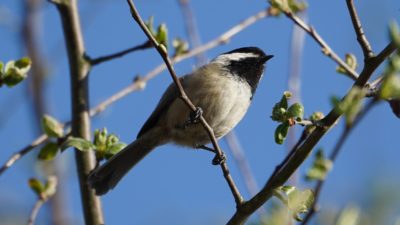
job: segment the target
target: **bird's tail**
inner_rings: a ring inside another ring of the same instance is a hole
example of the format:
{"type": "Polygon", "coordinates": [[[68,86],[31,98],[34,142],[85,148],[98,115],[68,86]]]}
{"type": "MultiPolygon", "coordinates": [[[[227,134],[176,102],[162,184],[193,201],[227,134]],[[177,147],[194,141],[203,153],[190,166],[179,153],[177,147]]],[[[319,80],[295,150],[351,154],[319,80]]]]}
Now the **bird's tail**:
{"type": "Polygon", "coordinates": [[[113,189],[126,173],[140,161],[149,153],[156,147],[160,145],[166,143],[153,137],[145,134],[127,146],[118,153],[111,158],[105,163],[90,173],[88,180],[91,187],[95,189],[97,195],[102,195],[106,193],[111,189],[113,189]]]}

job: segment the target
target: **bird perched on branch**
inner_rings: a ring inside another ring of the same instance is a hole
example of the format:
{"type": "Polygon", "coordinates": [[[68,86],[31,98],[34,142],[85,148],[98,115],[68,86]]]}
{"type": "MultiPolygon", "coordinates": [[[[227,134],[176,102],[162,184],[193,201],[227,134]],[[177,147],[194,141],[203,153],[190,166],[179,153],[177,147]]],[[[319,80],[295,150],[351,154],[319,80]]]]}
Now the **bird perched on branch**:
{"type": "Polygon", "coordinates": [[[210,62],[191,73],[179,78],[185,92],[194,105],[198,107],[195,114],[182,100],[177,86],[173,83],[167,88],[158,104],[137,135],[137,139],[127,146],[101,166],[95,169],[89,176],[89,183],[95,190],[97,195],[103,195],[116,186],[125,174],[148,154],[158,146],[171,142],[180,145],[195,148],[203,148],[213,151],[205,145],[211,141],[208,134],[198,119],[201,114],[213,130],[216,138],[221,138],[234,128],[247,112],[258,84],[263,75],[265,62],[274,56],[267,55],[260,49],[256,47],[244,47],[221,54],[210,62]]]}

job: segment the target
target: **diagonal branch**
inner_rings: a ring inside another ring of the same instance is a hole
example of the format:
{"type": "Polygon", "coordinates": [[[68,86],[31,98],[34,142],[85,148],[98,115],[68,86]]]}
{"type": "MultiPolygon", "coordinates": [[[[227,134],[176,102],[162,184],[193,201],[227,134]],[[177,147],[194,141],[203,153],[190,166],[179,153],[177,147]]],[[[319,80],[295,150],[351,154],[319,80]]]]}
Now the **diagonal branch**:
{"type": "Polygon", "coordinates": [[[357,79],[358,75],[358,73],[348,66],[331,48],[317,32],[314,28],[308,25],[300,18],[293,13],[289,11],[284,11],[285,15],[293,21],[294,23],[300,27],[305,31],[321,46],[322,50],[323,53],[329,57],[339,65],[345,69],[347,73],[346,74],[350,79],[355,80],[357,79]]]}
{"type": "MultiPolygon", "coordinates": [[[[192,111],[196,111],[196,107],[191,101],[186,94],[180,82],[178,77],[175,72],[170,59],[168,55],[164,46],[159,44],[152,35],[144,23],[139,14],[132,0],[127,0],[130,7],[131,12],[132,16],[149,39],[153,44],[156,49],[159,53],[163,60],[166,65],[169,72],[180,93],[180,97],[185,103],[192,111]]],[[[244,202],[243,198],[238,189],[233,179],[230,174],[228,167],[225,161],[220,163],[220,165],[222,170],[225,178],[228,184],[235,199],[236,205],[239,206],[244,202]]],[[[218,144],[217,140],[211,127],[204,118],[203,116],[200,116],[200,121],[207,132],[210,138],[214,148],[217,152],[217,156],[220,158],[223,158],[223,153],[221,149],[218,144]]]]}
{"type": "Polygon", "coordinates": [[[346,0],[347,5],[354,29],[356,33],[357,39],[360,45],[363,52],[364,58],[366,60],[372,57],[373,57],[374,54],[371,48],[371,46],[365,35],[364,31],[362,27],[361,22],[357,13],[356,9],[354,5],[354,0],[346,0]]]}
{"type": "Polygon", "coordinates": [[[34,225],[35,223],[36,218],[40,209],[45,202],[46,201],[40,198],[35,202],[35,204],[32,209],[30,215],[28,219],[27,225],[34,225]]]}

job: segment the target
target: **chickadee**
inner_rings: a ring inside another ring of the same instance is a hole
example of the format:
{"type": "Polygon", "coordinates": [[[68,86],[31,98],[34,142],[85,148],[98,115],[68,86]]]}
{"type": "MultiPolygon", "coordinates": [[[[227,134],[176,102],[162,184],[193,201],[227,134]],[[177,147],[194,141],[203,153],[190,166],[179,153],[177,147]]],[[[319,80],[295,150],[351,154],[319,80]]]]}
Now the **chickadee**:
{"type": "MultiPolygon", "coordinates": [[[[199,68],[192,73],[181,77],[180,81],[187,95],[194,105],[202,109],[202,115],[213,129],[216,138],[221,138],[233,129],[244,116],[249,107],[258,84],[263,74],[265,62],[272,58],[272,55],[267,55],[260,49],[256,47],[243,47],[220,55],[207,64],[199,68]]],[[[126,173],[156,147],[170,142],[180,145],[195,148],[200,148],[211,141],[201,123],[187,123],[192,112],[179,97],[179,91],[173,82],[166,90],[158,104],[137,135],[137,139],[92,172],[89,176],[89,183],[95,190],[97,195],[103,195],[116,186],[126,173]]]]}

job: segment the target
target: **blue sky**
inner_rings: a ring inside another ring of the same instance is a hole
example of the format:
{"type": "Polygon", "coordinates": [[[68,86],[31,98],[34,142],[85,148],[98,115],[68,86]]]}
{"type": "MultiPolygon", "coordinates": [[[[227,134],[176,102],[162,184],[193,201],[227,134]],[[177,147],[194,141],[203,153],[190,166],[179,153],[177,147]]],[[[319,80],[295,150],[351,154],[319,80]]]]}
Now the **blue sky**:
{"type": "MultiPolygon", "coordinates": [[[[167,224],[181,225],[220,224],[229,219],[235,209],[234,201],[219,168],[211,165],[212,155],[205,152],[193,151],[167,144],[157,149],[127,175],[117,188],[102,198],[107,224],[167,224]]],[[[210,50],[205,55],[211,59],[220,53],[243,46],[257,46],[275,56],[268,64],[265,75],[259,86],[252,105],[244,119],[235,129],[255,177],[260,186],[265,182],[275,167],[284,157],[285,147],[274,144],[273,134],[276,124],[269,118],[273,105],[287,88],[291,32],[294,24],[284,16],[276,18],[263,19],[240,33],[228,43],[210,50]]],[[[357,204],[367,204],[373,187],[398,188],[398,148],[395,142],[399,121],[393,115],[387,104],[381,103],[368,114],[365,119],[352,133],[327,180],[322,196],[322,206],[341,208],[349,202],[357,204]]],[[[79,5],[85,42],[88,54],[93,57],[109,54],[144,42],[145,37],[132,19],[126,1],[95,1],[83,0],[79,5]]],[[[45,2],[41,12],[41,49],[48,62],[47,86],[45,91],[50,114],[63,121],[70,119],[70,96],[68,67],[58,13],[53,5],[45,2]]],[[[301,69],[301,97],[307,116],[316,111],[328,112],[331,108],[329,98],[333,95],[342,96],[352,85],[351,80],[335,72],[335,65],[333,61],[321,54],[320,48],[310,37],[306,36],[301,69]]],[[[165,88],[171,81],[169,74],[164,72],[147,83],[145,90],[131,94],[114,104],[99,116],[92,120],[92,129],[105,127],[118,135],[125,142],[132,141],[154,107],[165,88]]],[[[0,164],[13,153],[32,141],[36,137],[26,82],[16,88],[0,88],[0,164]]],[[[155,50],[146,50],[94,67],[90,75],[90,102],[94,106],[130,83],[135,75],[147,73],[162,61],[155,50]]],[[[310,1],[307,16],[308,21],[340,56],[352,51],[362,65],[362,53],[357,43],[347,10],[345,1],[310,1]]],[[[206,42],[215,38],[242,20],[265,8],[268,4],[262,0],[240,1],[191,1],[202,42],[206,42]]],[[[38,166],[34,162],[37,150],[18,162],[0,178],[0,206],[0,215],[17,213],[24,224],[35,197],[26,184],[29,177],[37,176],[38,166]]],[[[392,20],[399,22],[400,2],[395,0],[368,1],[355,1],[365,32],[376,53],[388,44],[387,25],[392,20]]],[[[22,20],[21,1],[3,0],[0,6],[0,38],[0,60],[7,61],[23,56],[24,52],[17,26],[22,20]]],[[[135,1],[143,18],[155,15],[155,25],[164,22],[168,25],[170,39],[178,36],[187,39],[183,23],[183,18],[177,1],[157,0],[135,1]]],[[[67,194],[66,214],[77,224],[83,224],[77,181],[72,151],[67,151],[57,158],[65,176],[62,185],[67,194]]],[[[326,135],[318,145],[328,151],[332,149],[343,127],[341,122],[326,135]]],[[[249,199],[241,175],[228,152],[228,164],[241,192],[249,199]]],[[[176,72],[181,75],[189,72],[196,66],[193,58],[176,65],[176,72]]],[[[298,173],[301,178],[312,160],[308,160],[298,173]]],[[[45,208],[40,212],[39,220],[43,222],[48,216],[45,208]]],[[[311,183],[299,182],[303,189],[311,183]]],[[[227,149],[224,141],[220,141],[222,148],[227,149]]]]}

